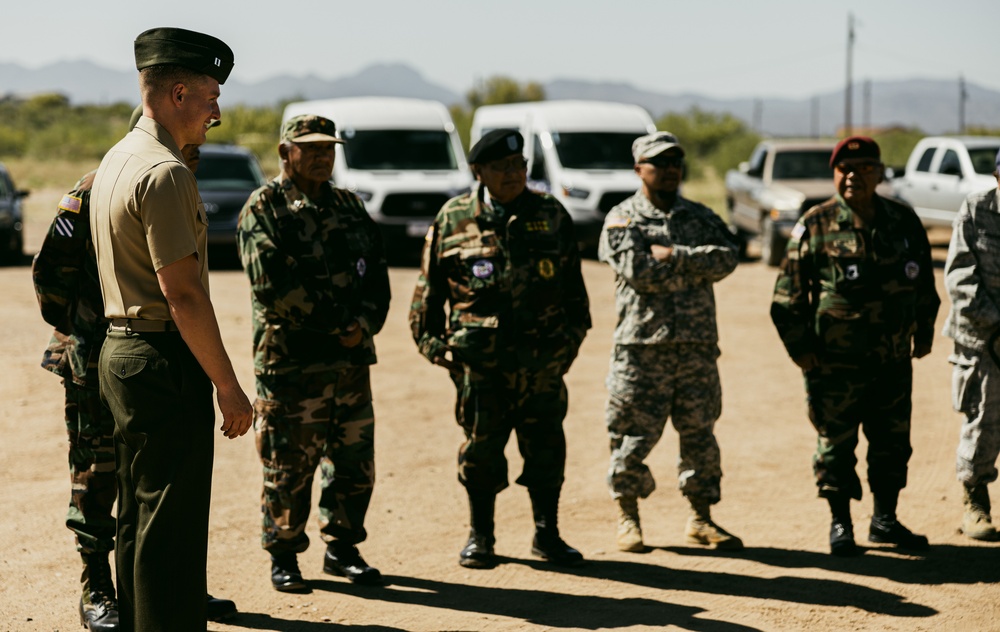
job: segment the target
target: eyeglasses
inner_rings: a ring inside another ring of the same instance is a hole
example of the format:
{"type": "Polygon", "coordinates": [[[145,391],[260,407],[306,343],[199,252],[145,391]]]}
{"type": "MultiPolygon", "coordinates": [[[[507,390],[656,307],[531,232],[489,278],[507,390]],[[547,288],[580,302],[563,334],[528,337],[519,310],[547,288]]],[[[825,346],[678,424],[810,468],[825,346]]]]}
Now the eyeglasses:
{"type": "Polygon", "coordinates": [[[839,162],[834,167],[839,173],[846,175],[852,172],[861,175],[868,175],[873,173],[880,164],[879,162],[871,161],[864,162],[855,163],[839,162]]]}
{"type": "Polygon", "coordinates": [[[525,158],[521,156],[517,156],[510,159],[502,161],[496,161],[488,162],[482,166],[486,169],[498,173],[511,173],[520,171],[526,168],[527,162],[525,158]]]}
{"type": "Polygon", "coordinates": [[[642,163],[649,164],[657,168],[670,168],[681,169],[684,167],[685,161],[683,157],[677,157],[657,156],[652,158],[639,161],[642,163]]]}

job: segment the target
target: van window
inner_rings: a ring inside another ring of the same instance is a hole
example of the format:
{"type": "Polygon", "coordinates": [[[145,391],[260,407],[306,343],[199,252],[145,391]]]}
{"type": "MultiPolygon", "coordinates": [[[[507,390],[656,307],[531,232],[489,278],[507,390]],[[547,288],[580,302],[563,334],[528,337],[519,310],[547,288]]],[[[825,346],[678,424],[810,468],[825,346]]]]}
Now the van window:
{"type": "Polygon", "coordinates": [[[265,183],[266,179],[257,162],[246,155],[222,155],[214,153],[203,153],[196,173],[196,177],[200,190],[215,191],[248,189],[253,190],[265,183]]]}
{"type": "Polygon", "coordinates": [[[935,151],[935,147],[930,147],[922,154],[916,167],[916,171],[921,172],[929,172],[930,165],[935,151]]]}
{"type": "Polygon", "coordinates": [[[631,149],[632,142],[642,134],[642,132],[553,132],[551,136],[562,166],[569,169],[600,169],[631,170],[634,165],[631,149]]]}
{"type": "Polygon", "coordinates": [[[1000,147],[981,147],[979,148],[969,148],[969,155],[974,171],[979,174],[986,175],[991,175],[996,169],[996,164],[995,160],[997,155],[1000,151],[1000,147]]]}
{"type": "Polygon", "coordinates": [[[345,140],[344,151],[347,165],[352,169],[365,170],[452,170],[457,169],[457,162],[453,149],[450,135],[446,131],[426,130],[345,130],[345,140]]]}

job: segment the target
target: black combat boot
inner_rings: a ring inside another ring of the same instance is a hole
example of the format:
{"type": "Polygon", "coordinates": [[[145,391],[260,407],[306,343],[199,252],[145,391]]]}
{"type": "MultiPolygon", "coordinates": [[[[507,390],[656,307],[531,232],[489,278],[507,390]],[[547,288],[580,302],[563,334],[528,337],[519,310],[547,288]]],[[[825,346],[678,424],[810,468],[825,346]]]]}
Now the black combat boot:
{"type": "Polygon", "coordinates": [[[529,489],[535,526],[535,533],[531,550],[532,554],[562,566],[577,566],[584,563],[584,559],[581,553],[560,538],[557,524],[558,504],[560,492],[558,487],[548,489],[529,489]]]}
{"type": "Polygon", "coordinates": [[[494,525],[495,493],[489,492],[469,491],[470,521],[470,533],[468,541],[460,553],[459,564],[465,568],[490,569],[496,567],[498,560],[494,551],[495,538],[494,533],[494,525]]]}
{"type": "Polygon", "coordinates": [[[926,550],[930,547],[928,540],[925,536],[913,533],[896,519],[896,508],[898,499],[899,489],[881,489],[877,491],[873,488],[874,510],[869,533],[869,541],[874,543],[895,545],[899,548],[920,551],[926,550]]]}
{"type": "Polygon", "coordinates": [[[303,578],[298,565],[296,552],[285,552],[271,555],[271,582],[274,589],[281,592],[308,592],[308,587],[303,578]]]}
{"type": "Polygon", "coordinates": [[[845,494],[838,494],[827,497],[831,510],[832,518],[829,538],[831,554],[840,557],[846,557],[857,556],[863,552],[855,543],[852,520],[850,510],[850,497],[845,494]]]}
{"type": "Polygon", "coordinates": [[[81,577],[83,592],[79,606],[79,611],[82,625],[92,632],[116,632],[120,629],[117,600],[107,552],[83,554],[83,571],[81,577]]]}

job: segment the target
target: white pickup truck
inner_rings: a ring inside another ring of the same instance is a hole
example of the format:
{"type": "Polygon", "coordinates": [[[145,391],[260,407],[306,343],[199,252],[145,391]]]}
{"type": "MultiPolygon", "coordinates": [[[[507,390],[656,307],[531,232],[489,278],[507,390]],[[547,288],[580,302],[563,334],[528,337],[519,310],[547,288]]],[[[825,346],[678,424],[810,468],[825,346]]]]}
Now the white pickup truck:
{"type": "Polygon", "coordinates": [[[911,153],[902,175],[890,181],[892,194],[911,205],[926,227],[951,226],[957,211],[968,194],[995,187],[997,182],[991,175],[995,169],[995,161],[1000,145],[1000,137],[957,136],[953,137],[928,137],[920,140],[911,153]]]}
{"type": "Polygon", "coordinates": [[[817,204],[830,198],[834,193],[832,174],[829,161],[836,142],[812,141],[765,140],[759,143],[752,153],[748,162],[741,163],[738,169],[729,171],[725,176],[726,197],[730,229],[739,240],[743,251],[748,240],[759,239],[761,260],[771,266],[779,265],[784,255],[791,230],[802,213],[817,204]]]}

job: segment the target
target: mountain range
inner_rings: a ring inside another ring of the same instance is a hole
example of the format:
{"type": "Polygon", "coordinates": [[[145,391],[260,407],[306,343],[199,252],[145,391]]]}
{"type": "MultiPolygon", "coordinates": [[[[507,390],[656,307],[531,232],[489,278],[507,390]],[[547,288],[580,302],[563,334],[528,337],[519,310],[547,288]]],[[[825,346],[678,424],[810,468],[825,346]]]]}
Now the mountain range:
{"type": "MultiPolygon", "coordinates": [[[[725,99],[696,94],[674,94],[645,89],[623,82],[600,82],[566,79],[556,79],[543,84],[548,99],[586,99],[632,103],[644,107],[656,118],[668,112],[685,112],[695,107],[705,111],[731,114],[743,120],[761,134],[777,136],[835,134],[844,122],[844,89],[798,99],[755,97],[725,99]]],[[[331,79],[310,75],[282,75],[252,83],[230,79],[224,89],[224,105],[240,104],[266,106],[289,100],[360,96],[395,96],[429,99],[448,104],[463,103],[463,96],[430,81],[408,64],[374,64],[352,75],[331,79]]],[[[959,87],[957,82],[925,79],[871,81],[866,91],[860,83],[855,86],[852,118],[854,127],[914,126],[929,134],[954,133],[959,129],[959,87]]],[[[124,102],[138,103],[138,91],[135,72],[114,70],[86,61],[58,62],[32,70],[13,63],[0,63],[0,97],[56,92],[66,95],[74,104],[124,102]]],[[[967,126],[1000,127],[1000,92],[967,82],[965,120],[967,126]]]]}

